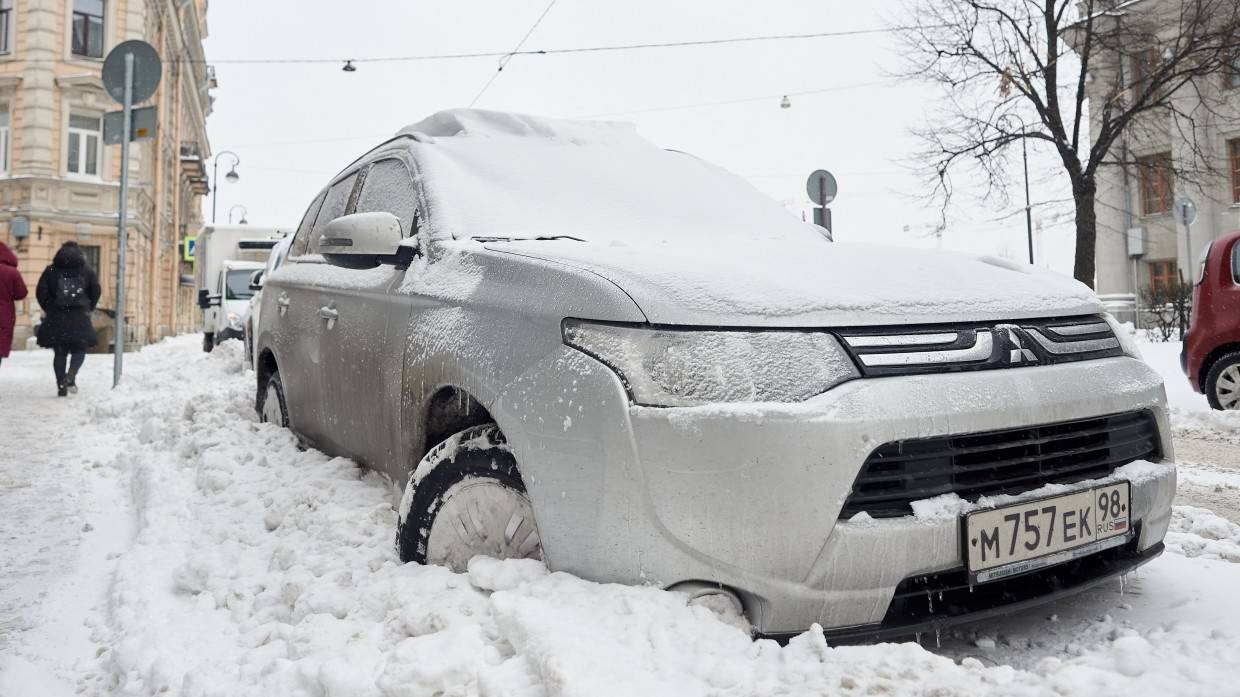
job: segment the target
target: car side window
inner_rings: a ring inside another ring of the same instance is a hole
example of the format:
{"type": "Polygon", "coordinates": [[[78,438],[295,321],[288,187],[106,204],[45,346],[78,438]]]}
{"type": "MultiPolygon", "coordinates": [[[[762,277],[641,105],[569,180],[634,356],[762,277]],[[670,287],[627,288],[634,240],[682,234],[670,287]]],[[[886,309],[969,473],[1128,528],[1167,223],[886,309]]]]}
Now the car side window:
{"type": "Polygon", "coordinates": [[[1233,243],[1231,265],[1232,266],[1233,280],[1236,284],[1240,285],[1240,241],[1233,243]]]}
{"type": "Polygon", "coordinates": [[[312,254],[318,254],[318,241],[324,228],[333,220],[346,214],[351,195],[358,175],[354,173],[329,188],[311,231],[308,250],[312,254]]]}
{"type": "Polygon", "coordinates": [[[403,236],[408,237],[416,232],[415,226],[417,218],[417,190],[411,174],[405,163],[398,159],[392,158],[378,161],[371,166],[366,175],[355,211],[359,213],[381,211],[390,212],[400,220],[403,236]]]}
{"type": "Polygon", "coordinates": [[[324,194],[320,193],[309,206],[295,233],[294,239],[290,247],[288,257],[296,257],[304,255],[307,251],[311,230],[324,199],[324,194]]]}

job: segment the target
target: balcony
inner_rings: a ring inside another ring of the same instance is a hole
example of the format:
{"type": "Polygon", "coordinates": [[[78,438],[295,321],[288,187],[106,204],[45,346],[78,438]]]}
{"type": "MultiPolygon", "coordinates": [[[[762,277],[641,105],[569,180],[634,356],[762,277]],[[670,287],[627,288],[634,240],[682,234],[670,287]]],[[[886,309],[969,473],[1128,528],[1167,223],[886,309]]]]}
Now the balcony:
{"type": "Polygon", "coordinates": [[[199,145],[196,141],[183,141],[180,146],[180,158],[182,173],[192,181],[197,178],[201,178],[205,179],[205,166],[199,145]]]}

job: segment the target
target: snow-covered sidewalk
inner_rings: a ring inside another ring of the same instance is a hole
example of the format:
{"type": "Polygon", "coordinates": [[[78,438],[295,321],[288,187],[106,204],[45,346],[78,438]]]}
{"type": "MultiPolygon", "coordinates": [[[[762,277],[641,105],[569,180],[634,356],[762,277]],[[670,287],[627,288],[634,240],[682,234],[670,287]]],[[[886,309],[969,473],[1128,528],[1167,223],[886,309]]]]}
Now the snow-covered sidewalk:
{"type": "Polygon", "coordinates": [[[688,608],[683,597],[656,589],[596,584],[545,570],[539,563],[476,560],[467,574],[398,563],[393,547],[395,517],[390,483],[344,460],[298,449],[290,433],[254,421],[252,376],[241,369],[240,347],[229,343],[207,357],[193,336],[170,340],[128,358],[123,388],[107,391],[108,364],[92,356],[74,399],[51,398],[46,357],[19,354],[0,368],[0,426],[5,442],[0,467],[0,538],[5,546],[0,574],[0,697],[89,695],[402,697],[415,695],[624,696],[888,694],[893,695],[1240,695],[1240,527],[1202,508],[1178,507],[1166,554],[1135,575],[1047,609],[964,628],[948,636],[911,643],[834,648],[812,631],[783,646],[751,639],[702,608],[688,608]]]}

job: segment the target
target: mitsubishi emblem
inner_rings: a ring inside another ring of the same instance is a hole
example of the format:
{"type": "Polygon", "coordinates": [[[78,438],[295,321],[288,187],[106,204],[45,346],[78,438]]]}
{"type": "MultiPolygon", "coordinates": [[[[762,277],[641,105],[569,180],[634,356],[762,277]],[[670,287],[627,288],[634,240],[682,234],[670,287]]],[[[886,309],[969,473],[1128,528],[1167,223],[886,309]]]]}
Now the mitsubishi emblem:
{"type": "Polygon", "coordinates": [[[1037,363],[1037,358],[1033,352],[1028,348],[1024,347],[1021,336],[1014,326],[999,327],[1006,331],[1009,344],[1011,348],[1009,352],[1009,363],[1012,365],[1019,365],[1023,363],[1037,363]]]}

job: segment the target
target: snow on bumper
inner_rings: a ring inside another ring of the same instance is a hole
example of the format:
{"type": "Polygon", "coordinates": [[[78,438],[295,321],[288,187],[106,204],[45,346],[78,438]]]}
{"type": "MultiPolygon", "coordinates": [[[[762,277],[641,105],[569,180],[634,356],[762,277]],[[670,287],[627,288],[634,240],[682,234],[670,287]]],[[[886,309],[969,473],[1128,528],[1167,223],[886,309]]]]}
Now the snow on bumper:
{"type": "MultiPolygon", "coordinates": [[[[865,459],[879,445],[896,440],[987,431],[1140,410],[1154,413],[1167,460],[1172,459],[1162,380],[1141,361],[1123,358],[1009,370],[856,380],[802,404],[659,409],[630,406],[621,384],[608,369],[567,349],[508,387],[491,409],[516,451],[533,500],[549,565],[596,580],[667,585],[694,579],[724,584],[741,592],[757,630],[772,633],[803,630],[815,621],[829,628],[881,622],[898,583],[911,576],[961,567],[958,514],[839,523],[840,510],[865,459]]],[[[1159,543],[1167,528],[1175,485],[1173,465],[1117,471],[1132,482],[1133,521],[1141,524],[1140,550],[1159,543]]]]}

